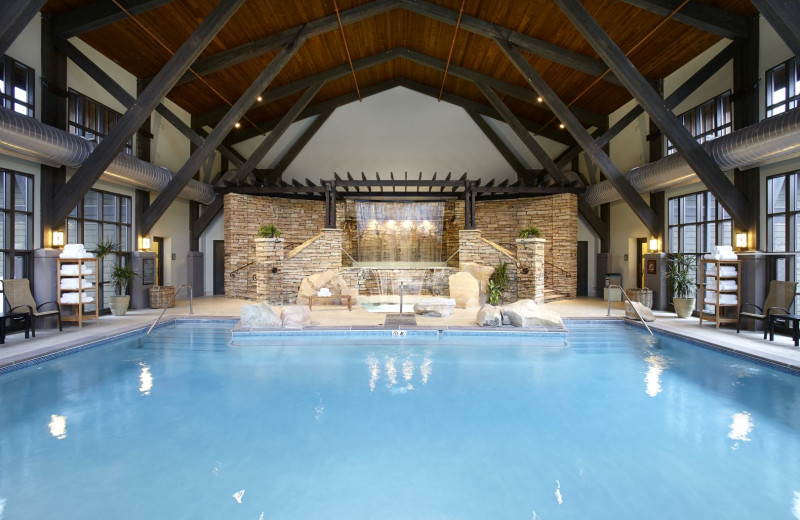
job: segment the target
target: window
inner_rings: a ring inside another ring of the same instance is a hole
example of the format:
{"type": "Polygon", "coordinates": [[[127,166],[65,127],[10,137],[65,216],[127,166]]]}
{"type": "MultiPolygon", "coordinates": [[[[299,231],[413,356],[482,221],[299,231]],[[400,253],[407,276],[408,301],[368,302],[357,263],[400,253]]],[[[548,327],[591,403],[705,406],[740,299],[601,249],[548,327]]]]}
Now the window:
{"type": "Polygon", "coordinates": [[[766,72],[766,117],[771,117],[785,112],[798,106],[798,99],[800,99],[800,70],[798,70],[798,63],[796,58],[791,58],[785,62],[771,69],[766,72]]]}
{"type": "Polygon", "coordinates": [[[800,252],[800,172],[794,172],[767,178],[767,250],[771,253],[787,253],[783,255],[769,255],[773,262],[769,279],[786,280],[800,280],[800,264],[797,260],[797,256],[800,252]]]}
{"type": "MultiPolygon", "coordinates": [[[[696,137],[699,144],[718,138],[731,132],[732,128],[730,102],[730,90],[678,116],[679,121],[685,126],[692,136],[696,137]]],[[[673,144],[667,139],[667,154],[671,154],[676,151],[673,144]]]]}
{"type": "MultiPolygon", "coordinates": [[[[111,130],[116,122],[121,118],[121,114],[71,89],[69,93],[69,132],[94,142],[99,143],[111,130]]],[[[132,154],[132,139],[130,139],[123,149],[125,153],[132,154]]]]}
{"type": "Polygon", "coordinates": [[[0,170],[0,279],[13,278],[30,278],[32,273],[31,267],[33,246],[33,177],[28,175],[11,171],[0,170]]]}
{"type": "Polygon", "coordinates": [[[114,294],[115,290],[110,283],[110,270],[118,263],[125,264],[130,261],[131,243],[131,213],[132,203],[130,197],[91,189],[67,218],[67,243],[83,243],[87,251],[94,250],[99,242],[109,240],[120,245],[118,253],[104,257],[101,262],[101,275],[98,284],[98,300],[103,302],[102,308],[108,308],[108,297],[114,294]]]}
{"type": "Polygon", "coordinates": [[[668,230],[669,252],[675,253],[679,252],[700,254],[709,252],[717,245],[732,245],[733,233],[732,219],[725,209],[715,199],[712,193],[706,191],[669,199],[668,218],[668,230]]]}
{"type": "Polygon", "coordinates": [[[0,61],[0,104],[5,107],[21,114],[34,117],[34,98],[35,70],[7,56],[1,56],[0,61]]]}

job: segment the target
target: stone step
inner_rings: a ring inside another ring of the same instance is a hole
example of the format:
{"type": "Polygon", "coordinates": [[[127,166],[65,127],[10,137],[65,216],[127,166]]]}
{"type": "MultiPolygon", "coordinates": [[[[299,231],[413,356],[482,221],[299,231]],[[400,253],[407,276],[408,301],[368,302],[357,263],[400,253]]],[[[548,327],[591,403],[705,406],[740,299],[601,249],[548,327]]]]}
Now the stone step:
{"type": "Polygon", "coordinates": [[[546,303],[568,299],[568,295],[563,294],[555,291],[551,289],[545,289],[543,292],[543,303],[546,303]]]}

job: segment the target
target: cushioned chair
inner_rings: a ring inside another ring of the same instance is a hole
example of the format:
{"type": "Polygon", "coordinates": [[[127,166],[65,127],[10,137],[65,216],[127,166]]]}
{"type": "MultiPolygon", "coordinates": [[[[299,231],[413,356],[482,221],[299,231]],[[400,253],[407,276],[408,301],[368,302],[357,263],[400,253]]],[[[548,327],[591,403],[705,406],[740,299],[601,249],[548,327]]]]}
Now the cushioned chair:
{"type": "MultiPolygon", "coordinates": [[[[777,281],[773,280],[770,284],[768,295],[762,307],[751,303],[741,303],[739,311],[739,316],[737,324],[737,334],[740,330],[742,319],[746,318],[763,321],[768,320],[770,314],[790,314],[790,310],[794,302],[796,290],[797,282],[783,281],[777,281]]],[[[766,339],[768,326],[764,329],[764,339],[766,339]]]]}
{"type": "Polygon", "coordinates": [[[44,303],[37,305],[32,295],[28,279],[23,278],[21,279],[7,279],[2,281],[4,295],[10,308],[10,312],[23,312],[28,311],[31,315],[31,330],[35,338],[35,318],[55,316],[57,318],[59,330],[62,331],[62,326],[60,305],[54,301],[44,303]],[[41,310],[47,305],[53,305],[57,308],[53,310],[41,310]]]}

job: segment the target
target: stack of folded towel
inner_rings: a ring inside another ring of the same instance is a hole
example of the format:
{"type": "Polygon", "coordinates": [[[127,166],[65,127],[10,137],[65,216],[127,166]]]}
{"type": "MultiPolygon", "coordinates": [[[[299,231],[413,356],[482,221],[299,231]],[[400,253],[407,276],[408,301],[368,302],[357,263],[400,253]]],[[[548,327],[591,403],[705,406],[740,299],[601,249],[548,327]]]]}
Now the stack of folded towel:
{"type": "Polygon", "coordinates": [[[89,303],[94,301],[94,298],[86,293],[79,293],[66,293],[61,296],[61,303],[66,304],[89,303]]]}
{"type": "MultiPolygon", "coordinates": [[[[738,303],[737,294],[719,294],[719,305],[734,305],[738,303]]],[[[718,293],[712,292],[707,292],[705,296],[704,302],[708,304],[717,305],[716,294],[718,293]]]]}
{"type": "Polygon", "coordinates": [[[82,265],[79,271],[79,267],[76,263],[75,265],[61,265],[61,276],[68,276],[91,275],[93,271],[86,265],[82,265]]]}
{"type": "Polygon", "coordinates": [[[85,289],[93,287],[92,282],[86,280],[81,278],[62,278],[61,281],[60,288],[63,290],[74,290],[85,289]]]}
{"type": "Polygon", "coordinates": [[[715,250],[712,252],[704,256],[705,259],[716,260],[737,260],[737,256],[732,250],[732,246],[722,245],[718,245],[720,246],[715,246],[715,250]]]}
{"type": "Polygon", "coordinates": [[[329,288],[323,287],[318,292],[318,296],[323,297],[329,297],[331,296],[331,292],[329,288]]]}
{"type": "Polygon", "coordinates": [[[93,254],[85,250],[85,246],[82,244],[65,244],[63,250],[63,252],[59,254],[59,258],[72,258],[76,259],[83,258],[94,258],[93,254]]]}
{"type": "Polygon", "coordinates": [[[720,266],[719,273],[717,272],[716,268],[709,269],[705,274],[709,276],[730,277],[737,277],[737,270],[735,266],[720,266]]]}
{"type": "Polygon", "coordinates": [[[732,291],[738,290],[737,284],[736,280],[728,280],[724,279],[719,281],[715,280],[708,281],[707,287],[709,290],[732,291]]]}

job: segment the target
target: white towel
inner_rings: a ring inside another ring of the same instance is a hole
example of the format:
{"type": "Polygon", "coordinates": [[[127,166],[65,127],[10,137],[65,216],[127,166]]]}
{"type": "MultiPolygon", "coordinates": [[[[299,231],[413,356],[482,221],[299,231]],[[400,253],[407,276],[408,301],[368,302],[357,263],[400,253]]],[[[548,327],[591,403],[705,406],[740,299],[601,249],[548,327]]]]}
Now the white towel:
{"type": "Polygon", "coordinates": [[[63,246],[63,252],[59,254],[60,258],[92,258],[95,256],[91,253],[86,251],[84,244],[67,244],[63,246]]]}
{"type": "Polygon", "coordinates": [[[61,296],[61,303],[68,304],[86,303],[90,303],[94,301],[94,298],[86,293],[66,293],[61,296]],[[82,294],[82,298],[79,298],[81,294],[82,294]]]}
{"type": "Polygon", "coordinates": [[[80,278],[62,278],[60,288],[63,290],[73,290],[84,289],[93,287],[93,283],[87,280],[80,278]]]}
{"type": "Polygon", "coordinates": [[[724,279],[719,281],[715,280],[710,280],[707,285],[707,288],[711,290],[732,291],[737,290],[737,284],[735,280],[728,280],[724,279]]]}
{"type": "Polygon", "coordinates": [[[721,245],[719,246],[715,246],[715,250],[708,254],[704,256],[705,259],[718,260],[735,260],[739,257],[732,251],[732,246],[721,245]]]}
{"type": "Polygon", "coordinates": [[[92,271],[90,267],[86,265],[82,265],[79,272],[79,266],[76,264],[72,265],[61,265],[61,276],[77,276],[80,274],[87,275],[91,275],[92,271]]]}
{"type": "MultiPolygon", "coordinates": [[[[738,303],[737,295],[733,294],[719,294],[719,305],[734,305],[738,303]]],[[[711,292],[707,292],[705,298],[704,303],[714,305],[717,303],[715,293],[711,292]]]]}
{"type": "Polygon", "coordinates": [[[738,274],[735,266],[720,266],[719,273],[718,275],[716,268],[712,268],[707,271],[705,275],[711,276],[715,276],[734,277],[738,274]]]}

